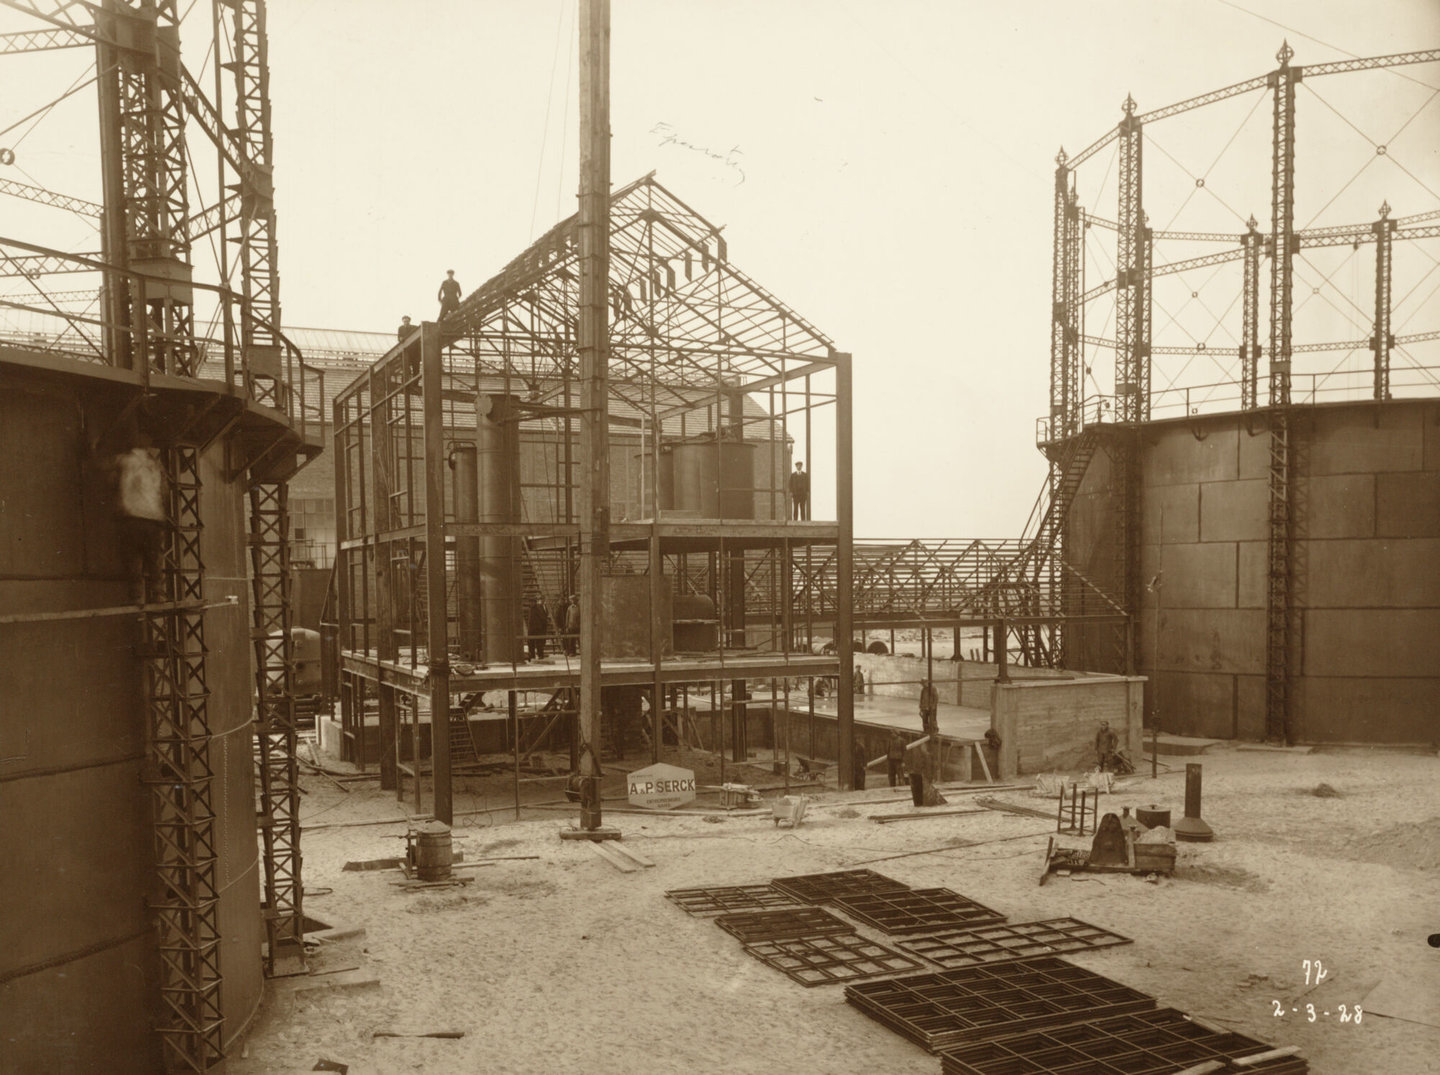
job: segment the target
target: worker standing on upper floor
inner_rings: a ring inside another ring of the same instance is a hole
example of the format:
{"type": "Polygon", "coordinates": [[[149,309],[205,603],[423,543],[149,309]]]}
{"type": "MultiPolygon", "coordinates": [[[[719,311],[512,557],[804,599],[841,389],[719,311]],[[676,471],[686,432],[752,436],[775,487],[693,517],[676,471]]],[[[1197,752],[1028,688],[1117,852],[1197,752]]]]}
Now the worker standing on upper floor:
{"type": "Polygon", "coordinates": [[[578,595],[572,595],[565,613],[564,651],[571,656],[578,654],[580,639],[581,621],[578,595]]]}
{"type": "Polygon", "coordinates": [[[797,461],[795,465],[795,471],[790,475],[789,488],[792,505],[792,519],[808,521],[810,517],[809,501],[810,489],[810,475],[805,471],[803,462],[797,461]]]}
{"type": "Polygon", "coordinates": [[[438,319],[442,321],[449,315],[459,310],[461,295],[461,286],[455,278],[455,273],[453,269],[447,271],[446,279],[442,281],[437,294],[438,299],[441,305],[438,319]]]}
{"type": "Polygon", "coordinates": [[[402,321],[397,330],[397,340],[402,342],[412,333],[416,330],[417,326],[413,325],[409,316],[402,317],[402,321]]]}

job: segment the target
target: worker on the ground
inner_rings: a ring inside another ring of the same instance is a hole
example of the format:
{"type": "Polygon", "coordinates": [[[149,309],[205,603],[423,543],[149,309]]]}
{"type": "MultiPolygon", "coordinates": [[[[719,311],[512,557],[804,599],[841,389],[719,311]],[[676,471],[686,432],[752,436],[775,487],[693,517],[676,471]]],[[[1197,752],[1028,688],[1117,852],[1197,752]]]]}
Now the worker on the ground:
{"type": "Polygon", "coordinates": [[[565,633],[564,642],[565,652],[572,656],[578,653],[580,638],[581,621],[578,595],[571,595],[565,614],[565,633]]]}
{"type": "Polygon", "coordinates": [[[865,678],[862,670],[858,665],[854,667],[852,682],[853,694],[856,698],[865,695],[865,678]]]}
{"type": "Polygon", "coordinates": [[[789,488],[792,505],[792,519],[797,520],[809,521],[810,517],[809,503],[810,485],[810,475],[805,471],[803,462],[797,461],[795,465],[795,471],[789,477],[789,488]]]}
{"type": "Polygon", "coordinates": [[[134,447],[115,456],[111,463],[118,476],[117,525],[121,541],[133,569],[134,560],[139,559],[139,583],[134,594],[139,604],[159,600],[162,578],[162,553],[170,527],[165,502],[165,479],[159,453],[146,434],[140,433],[135,438],[134,447]]]}
{"type": "Polygon", "coordinates": [[[899,786],[903,778],[906,738],[896,729],[891,733],[887,748],[887,765],[889,786],[894,787],[899,786]]]}
{"type": "Polygon", "coordinates": [[[402,321],[397,330],[397,340],[403,342],[417,328],[411,323],[411,319],[408,315],[402,317],[402,321]]]}
{"type": "Polygon", "coordinates": [[[548,627],[548,617],[543,602],[537,598],[530,606],[527,615],[527,638],[530,660],[539,660],[545,658],[548,627]]]}
{"type": "Polygon", "coordinates": [[[928,735],[938,734],[938,694],[932,682],[928,679],[923,682],[919,699],[919,710],[923,734],[928,735]]]}
{"type": "Polygon", "coordinates": [[[448,315],[458,310],[460,305],[461,291],[461,286],[455,278],[455,270],[447,270],[446,279],[442,281],[438,291],[437,297],[441,305],[438,319],[443,321],[448,315]]]}

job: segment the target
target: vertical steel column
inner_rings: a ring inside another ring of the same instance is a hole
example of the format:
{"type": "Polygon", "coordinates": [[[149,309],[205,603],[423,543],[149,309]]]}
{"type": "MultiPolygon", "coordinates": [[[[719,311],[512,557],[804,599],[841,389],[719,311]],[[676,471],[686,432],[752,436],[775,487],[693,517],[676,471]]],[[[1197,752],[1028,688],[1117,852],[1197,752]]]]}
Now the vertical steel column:
{"type": "MultiPolygon", "coordinates": [[[[449,736],[449,663],[445,534],[445,474],[441,336],[437,323],[422,322],[421,341],[421,374],[424,488],[426,599],[426,658],[428,673],[433,789],[433,812],[436,819],[448,825],[453,822],[453,809],[449,736]]],[[[412,733],[417,737],[415,778],[418,792],[421,779],[418,742],[420,730],[416,698],[417,717],[412,733]]]]}
{"type": "Polygon", "coordinates": [[[594,832],[602,823],[599,764],[601,692],[600,632],[602,570],[608,554],[609,517],[608,384],[609,340],[608,303],[610,214],[609,209],[610,157],[609,82],[610,0],[582,0],[579,13],[580,57],[581,178],[579,200],[579,261],[580,265],[579,352],[582,386],[580,513],[581,578],[579,587],[581,624],[579,724],[581,791],[581,829],[594,832]]]}
{"type": "Polygon", "coordinates": [[[161,1003],[156,1025],[165,1071],[204,1071],[223,1058],[222,980],[210,738],[203,602],[203,563],[200,558],[201,531],[199,449],[176,444],[163,452],[169,487],[171,534],[160,600],[181,605],[147,612],[144,621],[144,685],[149,714],[144,782],[150,790],[157,886],[149,906],[155,917],[161,1003]]]}
{"type": "Polygon", "coordinates": [[[1272,162],[1270,377],[1271,431],[1269,472],[1266,649],[1266,738],[1289,743],[1291,736],[1289,693],[1293,567],[1293,519],[1291,502],[1293,463],[1290,416],[1293,285],[1293,256],[1298,244],[1294,232],[1295,86],[1301,72],[1288,66],[1293,53],[1286,42],[1277,55],[1280,67],[1268,77],[1274,94],[1272,162]]]}
{"type": "Polygon", "coordinates": [[[1293,53],[1286,42],[1277,54],[1281,66],[1268,76],[1274,96],[1272,158],[1272,212],[1270,244],[1271,266],[1270,321],[1270,404],[1284,407],[1290,403],[1293,290],[1293,256],[1299,245],[1294,233],[1295,87],[1301,76],[1300,69],[1288,66],[1293,53]]]}
{"type": "MultiPolygon", "coordinates": [[[[116,19],[103,14],[97,20],[96,50],[97,94],[99,109],[99,134],[104,210],[101,227],[103,262],[117,270],[129,268],[129,251],[126,229],[124,170],[124,144],[122,138],[120,56],[109,35],[116,25],[116,19]]],[[[121,368],[143,368],[145,360],[132,349],[134,300],[130,278],[120,271],[106,271],[102,278],[102,317],[104,321],[104,348],[111,364],[121,368]]]]}
{"type": "Polygon", "coordinates": [[[1148,245],[1142,201],[1142,126],[1135,115],[1136,103],[1128,94],[1123,106],[1125,116],[1119,125],[1119,151],[1116,303],[1117,340],[1115,382],[1117,421],[1127,423],[1141,421],[1147,406],[1141,399],[1142,388],[1149,383],[1149,340],[1147,336],[1148,281],[1145,277],[1148,245]]]}
{"type": "Polygon", "coordinates": [[[265,0],[219,0],[232,11],[234,61],[231,66],[236,85],[236,124],[233,130],[243,152],[239,171],[240,211],[231,223],[239,227],[236,233],[226,228],[226,243],[236,248],[245,308],[241,321],[241,342],[249,392],[259,403],[286,410],[286,381],[280,343],[276,334],[281,322],[273,182],[273,143],[269,95],[268,42],[265,0]]]}
{"type": "MultiPolygon", "coordinates": [[[[147,276],[131,309],[130,325],[152,339],[148,363],[157,371],[193,377],[198,358],[194,337],[189,241],[184,224],[188,214],[187,159],[185,149],[186,108],[180,52],[178,0],[150,0],[136,8],[122,0],[106,0],[96,15],[96,30],[107,39],[128,43],[111,54],[118,63],[118,79],[111,86],[116,92],[116,111],[104,124],[113,129],[117,119],[126,259],[130,268],[147,276]]],[[[140,356],[133,357],[132,366],[141,366],[140,356]]]]}
{"type": "Polygon", "coordinates": [[[1069,262],[1068,251],[1069,219],[1071,208],[1069,193],[1069,171],[1066,165],[1067,156],[1062,148],[1057,156],[1053,200],[1052,285],[1049,433],[1047,440],[1057,440],[1065,434],[1072,402],[1068,362],[1069,352],[1068,329],[1069,262]]]}
{"type": "Polygon", "coordinates": [[[1083,409],[1084,387],[1082,372],[1081,332],[1080,321],[1083,309],[1081,280],[1082,262],[1082,224],[1077,192],[1072,177],[1067,199],[1064,251],[1065,264],[1064,281],[1064,358],[1065,400],[1064,431],[1067,436],[1077,434],[1083,425],[1083,409]]]}
{"type": "Polygon", "coordinates": [[[1240,237],[1244,257],[1242,295],[1242,341],[1240,347],[1241,369],[1241,410],[1254,410],[1258,405],[1258,362],[1262,350],[1258,342],[1259,270],[1263,243],[1253,213],[1247,223],[1247,233],[1240,237]]]}
{"type": "Polygon", "coordinates": [[[1391,329],[1391,299],[1393,236],[1396,226],[1395,221],[1389,219],[1390,207],[1386,201],[1379,210],[1379,219],[1371,226],[1376,238],[1376,266],[1374,330],[1370,343],[1374,358],[1374,399],[1381,401],[1390,399],[1390,354],[1394,339],[1391,329]]]}
{"type": "Polygon", "coordinates": [[[839,788],[846,790],[853,788],[854,766],[854,710],[853,687],[854,664],[852,651],[853,613],[853,427],[852,404],[852,356],[847,353],[833,353],[835,362],[837,541],[836,556],[837,590],[835,639],[839,661],[839,688],[837,692],[837,759],[839,788]]]}
{"type": "Polygon", "coordinates": [[[249,544],[251,556],[252,612],[257,704],[255,734],[260,781],[259,812],[268,945],[267,972],[274,973],[278,956],[300,957],[303,930],[297,741],[293,693],[294,662],[291,634],[291,586],[287,491],[287,483],[253,480],[249,489],[249,544]]]}

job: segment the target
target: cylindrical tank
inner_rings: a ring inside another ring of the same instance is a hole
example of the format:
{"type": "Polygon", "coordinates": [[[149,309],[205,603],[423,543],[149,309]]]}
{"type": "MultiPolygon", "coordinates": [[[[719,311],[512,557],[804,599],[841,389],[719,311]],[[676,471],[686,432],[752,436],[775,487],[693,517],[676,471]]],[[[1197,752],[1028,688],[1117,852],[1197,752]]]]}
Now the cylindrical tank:
{"type": "Polygon", "coordinates": [[[755,458],[756,442],[721,437],[718,442],[712,434],[673,444],[673,505],[680,510],[694,512],[703,518],[750,519],[755,518],[755,458]]]}
{"type": "MultiPolygon", "coordinates": [[[[159,1020],[158,959],[146,902],[156,894],[150,792],[145,782],[147,724],[139,618],[132,614],[0,623],[0,861],[6,865],[0,900],[0,1068],[19,1071],[153,1072],[161,1066],[154,1026],[159,1020]]],[[[116,426],[126,401],[111,383],[81,374],[43,379],[0,366],[0,421],[6,462],[0,478],[0,616],[36,616],[128,605],[134,599],[117,532],[112,487],[95,444],[116,426]]],[[[251,649],[244,490],[230,475],[223,442],[215,442],[202,457],[201,558],[204,563],[206,673],[222,985],[220,999],[227,1042],[244,1031],[261,1000],[263,935],[252,766],[251,649]]]]}
{"type": "Polygon", "coordinates": [[[674,650],[681,653],[714,652],[718,647],[718,619],[715,601],[706,594],[678,594],[673,597],[674,650]]]}
{"type": "MultiPolygon", "coordinates": [[[[1293,517],[1289,689],[1294,740],[1302,742],[1433,742],[1440,697],[1440,663],[1434,659],[1440,624],[1440,403],[1433,399],[1310,405],[1290,412],[1292,477],[1289,504],[1293,517]]],[[[1140,604],[1134,630],[1138,673],[1148,677],[1146,706],[1167,732],[1207,737],[1261,739],[1266,737],[1267,592],[1270,573],[1270,435],[1265,418],[1231,412],[1149,423],[1140,432],[1140,604]]],[[[1117,488],[1108,451],[1101,448],[1090,463],[1069,517],[1066,561],[1113,591],[1116,576],[1117,488]]],[[[1120,672],[1113,633],[1078,627],[1066,636],[1071,667],[1120,672]]]]}
{"type": "MultiPolygon", "coordinates": [[[[477,402],[477,430],[479,485],[479,521],[489,523],[519,523],[519,431],[512,396],[482,394],[477,402]]],[[[510,535],[485,535],[480,545],[485,657],[490,663],[505,663],[520,659],[521,601],[519,539],[510,535]]]]}

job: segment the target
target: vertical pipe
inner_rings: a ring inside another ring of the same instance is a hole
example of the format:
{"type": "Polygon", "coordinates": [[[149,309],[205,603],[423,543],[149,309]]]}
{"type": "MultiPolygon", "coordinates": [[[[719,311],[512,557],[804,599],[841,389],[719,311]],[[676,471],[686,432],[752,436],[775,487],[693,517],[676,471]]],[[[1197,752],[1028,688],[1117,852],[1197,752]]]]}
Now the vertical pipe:
{"type": "Polygon", "coordinates": [[[601,671],[599,655],[602,569],[608,550],[609,512],[608,393],[609,327],[608,321],[610,148],[609,85],[610,0],[582,0],[579,13],[580,56],[580,159],[579,230],[580,260],[579,349],[582,383],[580,514],[581,569],[580,716],[581,829],[594,832],[602,824],[599,767],[601,671]]]}
{"type": "MultiPolygon", "coordinates": [[[[460,659],[473,662],[479,660],[482,646],[482,606],[480,537],[462,534],[456,538],[457,610],[460,659]]],[[[454,509],[456,522],[462,526],[479,523],[480,517],[477,448],[474,443],[456,442],[451,446],[448,463],[453,472],[454,509]]]]}
{"type": "MultiPolygon", "coordinates": [[[[477,396],[477,428],[479,496],[477,515],[481,524],[513,524],[518,522],[517,501],[519,479],[518,430],[514,397],[499,395],[477,396]]],[[[519,658],[519,623],[520,559],[517,551],[518,539],[512,534],[485,533],[480,540],[478,574],[483,586],[481,603],[485,653],[488,663],[515,663],[519,658]]]]}
{"type": "Polygon", "coordinates": [[[512,690],[507,692],[508,719],[513,739],[514,772],[513,783],[515,818],[519,821],[521,809],[520,800],[521,731],[519,721],[517,702],[517,692],[512,690]]]}
{"type": "MultiPolygon", "coordinates": [[[[433,322],[423,322],[421,337],[421,374],[423,449],[424,453],[427,642],[434,811],[435,818],[448,825],[453,823],[453,814],[449,736],[449,663],[448,658],[445,529],[445,486],[441,340],[438,326],[433,322]]],[[[420,781],[418,704],[414,732],[417,741],[415,778],[418,792],[420,781]]]]}
{"type": "Polygon", "coordinates": [[[835,353],[836,394],[837,603],[836,614],[836,640],[839,659],[839,689],[837,693],[837,758],[841,790],[849,790],[853,785],[853,738],[854,734],[852,624],[853,584],[853,491],[852,356],[847,353],[835,353]]]}
{"type": "MultiPolygon", "coordinates": [[[[369,377],[369,419],[371,435],[372,520],[374,540],[371,546],[375,581],[374,621],[375,652],[378,661],[394,661],[398,655],[395,633],[396,607],[391,533],[394,529],[392,492],[393,452],[389,415],[391,406],[381,372],[372,367],[369,377]]],[[[381,681],[377,685],[380,786],[384,790],[398,790],[398,711],[394,685],[381,681]]]]}

